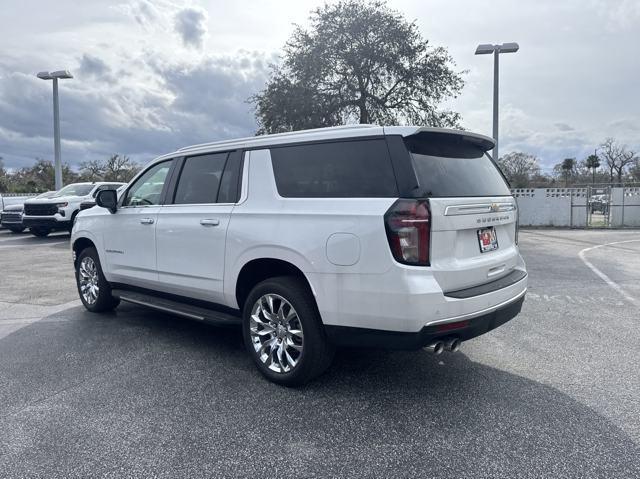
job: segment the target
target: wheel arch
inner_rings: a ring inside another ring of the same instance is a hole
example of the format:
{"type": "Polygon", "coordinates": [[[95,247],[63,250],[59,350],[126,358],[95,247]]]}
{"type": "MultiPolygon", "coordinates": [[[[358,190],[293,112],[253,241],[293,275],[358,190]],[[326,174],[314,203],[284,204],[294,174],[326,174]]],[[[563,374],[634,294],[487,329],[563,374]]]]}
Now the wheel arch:
{"type": "Polygon", "coordinates": [[[316,301],[316,296],[312,285],[307,277],[304,273],[301,268],[289,261],[283,259],[270,257],[261,257],[249,260],[241,267],[237,275],[235,283],[235,299],[239,308],[242,310],[246,299],[255,285],[269,278],[281,276],[291,276],[299,278],[303,283],[316,301]]]}
{"type": "Polygon", "coordinates": [[[89,247],[92,247],[98,250],[93,240],[87,237],[84,236],[75,238],[72,244],[73,257],[74,261],[74,267],[76,267],[77,259],[80,253],[85,249],[89,247]]]}

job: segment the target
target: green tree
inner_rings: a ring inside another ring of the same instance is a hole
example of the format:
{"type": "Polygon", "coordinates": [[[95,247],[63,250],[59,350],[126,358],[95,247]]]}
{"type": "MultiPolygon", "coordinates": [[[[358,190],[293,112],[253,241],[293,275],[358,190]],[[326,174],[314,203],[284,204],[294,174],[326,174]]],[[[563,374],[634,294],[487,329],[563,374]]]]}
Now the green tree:
{"type": "Polygon", "coordinates": [[[592,170],[592,183],[595,183],[595,175],[596,171],[600,166],[600,162],[599,157],[595,154],[588,156],[585,163],[587,168],[592,170]]]}
{"type": "Polygon", "coordinates": [[[271,76],[264,90],[249,100],[254,103],[261,134],[337,125],[352,122],[386,124],[408,123],[443,127],[459,125],[459,113],[437,109],[440,103],[459,94],[464,84],[459,73],[453,70],[454,64],[446,49],[441,47],[433,48],[422,36],[415,22],[409,22],[398,12],[387,7],[383,0],[344,0],[312,10],[309,29],[297,26],[285,46],[282,64],[272,66],[271,76]]]}
{"type": "Polygon", "coordinates": [[[632,182],[636,182],[640,183],[640,160],[636,160],[636,161],[629,169],[629,173],[630,181],[632,182]]]}
{"type": "MultiPolygon", "coordinates": [[[[52,162],[47,160],[36,158],[34,166],[28,167],[24,167],[18,170],[10,176],[9,188],[10,192],[23,193],[40,193],[54,189],[54,166],[52,162]]],[[[78,175],[72,171],[68,164],[63,164],[62,168],[63,184],[72,183],[78,180],[78,175]]]]}
{"type": "Polygon", "coordinates": [[[569,179],[572,175],[576,166],[576,160],[573,158],[565,158],[562,163],[560,167],[562,171],[563,176],[565,180],[565,187],[568,187],[568,183],[569,179]]]}
{"type": "Polygon", "coordinates": [[[0,157],[0,193],[7,192],[8,190],[9,181],[8,172],[5,170],[4,165],[3,157],[0,157]]]}

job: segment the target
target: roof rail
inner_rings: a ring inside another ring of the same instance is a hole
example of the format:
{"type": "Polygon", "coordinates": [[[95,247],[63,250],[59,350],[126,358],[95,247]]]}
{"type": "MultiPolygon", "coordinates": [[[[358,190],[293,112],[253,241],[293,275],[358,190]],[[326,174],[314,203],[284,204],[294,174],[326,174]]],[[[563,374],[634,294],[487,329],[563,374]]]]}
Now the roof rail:
{"type": "Polygon", "coordinates": [[[228,140],[224,140],[193,145],[184,147],[177,150],[179,152],[214,146],[221,146],[228,144],[265,138],[278,138],[299,135],[311,132],[336,130],[368,128],[374,128],[378,125],[366,124],[352,124],[348,125],[342,125],[336,126],[302,130],[280,133],[241,138],[228,140]]]}

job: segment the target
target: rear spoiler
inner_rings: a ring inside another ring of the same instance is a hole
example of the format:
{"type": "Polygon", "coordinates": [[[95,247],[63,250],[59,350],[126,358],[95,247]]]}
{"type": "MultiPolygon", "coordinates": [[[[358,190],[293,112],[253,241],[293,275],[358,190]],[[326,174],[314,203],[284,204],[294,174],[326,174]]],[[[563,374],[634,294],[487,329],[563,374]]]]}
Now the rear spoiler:
{"type": "Polygon", "coordinates": [[[495,140],[487,136],[462,130],[422,127],[417,129],[412,134],[404,136],[405,138],[418,137],[422,140],[433,141],[437,140],[447,142],[453,142],[475,146],[485,152],[492,150],[495,146],[495,140]]]}

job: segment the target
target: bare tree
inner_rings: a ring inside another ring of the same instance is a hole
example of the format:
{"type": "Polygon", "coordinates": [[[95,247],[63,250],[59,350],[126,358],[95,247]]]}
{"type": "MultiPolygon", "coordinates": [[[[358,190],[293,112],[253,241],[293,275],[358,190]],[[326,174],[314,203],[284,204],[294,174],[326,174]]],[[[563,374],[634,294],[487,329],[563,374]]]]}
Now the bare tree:
{"type": "Polygon", "coordinates": [[[90,160],[86,161],[81,164],[81,176],[84,180],[91,181],[109,181],[128,182],[139,170],[139,166],[126,155],[113,154],[107,160],[90,160]]]}
{"type": "Polygon", "coordinates": [[[100,160],[94,159],[96,160],[89,160],[81,163],[80,168],[80,174],[82,179],[89,181],[100,181],[104,178],[105,170],[105,162],[100,160]]]}
{"type": "Polygon", "coordinates": [[[613,182],[614,174],[616,175],[617,181],[618,184],[622,184],[622,179],[626,169],[638,161],[638,157],[635,152],[628,149],[627,146],[619,143],[613,138],[608,138],[601,144],[602,155],[609,171],[610,181],[613,182]]]}
{"type": "Polygon", "coordinates": [[[110,157],[107,161],[105,166],[104,181],[129,181],[138,168],[137,165],[133,163],[128,156],[115,154],[110,157]]]}
{"type": "Polygon", "coordinates": [[[509,181],[513,188],[519,188],[528,187],[532,178],[538,176],[540,172],[539,160],[535,156],[520,152],[512,152],[500,158],[498,163],[502,171],[509,181]]]}

